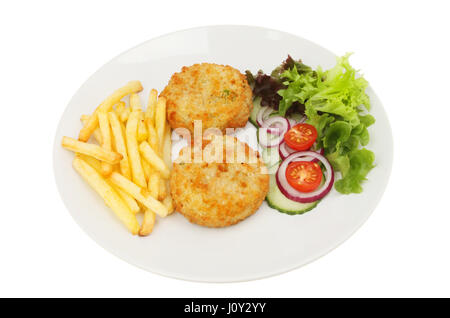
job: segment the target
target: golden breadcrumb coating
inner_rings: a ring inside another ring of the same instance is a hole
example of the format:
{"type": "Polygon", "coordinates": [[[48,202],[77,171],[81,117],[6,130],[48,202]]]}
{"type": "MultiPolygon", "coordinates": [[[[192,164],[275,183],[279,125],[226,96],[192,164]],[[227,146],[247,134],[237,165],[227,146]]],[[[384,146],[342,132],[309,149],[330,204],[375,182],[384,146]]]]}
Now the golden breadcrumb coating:
{"type": "Polygon", "coordinates": [[[173,74],[168,84],[160,95],[166,98],[167,102],[167,118],[170,124],[173,129],[181,127],[189,129],[193,134],[194,120],[202,120],[203,130],[214,127],[225,133],[225,128],[235,128],[244,127],[247,122],[253,106],[252,101],[252,92],[245,76],[231,66],[206,63],[202,63],[182,68],[181,72],[173,74]]]}
{"type": "Polygon", "coordinates": [[[175,205],[176,210],[187,218],[190,222],[209,227],[222,227],[235,224],[253,214],[259,207],[265,198],[269,187],[269,176],[266,168],[257,151],[252,150],[246,143],[239,142],[236,138],[227,136],[219,136],[210,141],[203,141],[203,150],[207,144],[214,143],[220,139],[223,139],[224,161],[207,163],[203,158],[201,163],[190,163],[179,159],[193,157],[193,146],[184,147],[180,152],[180,156],[174,163],[170,183],[171,192],[175,205]],[[237,143],[246,151],[246,161],[229,163],[225,159],[225,142],[227,138],[237,143]],[[253,155],[253,162],[247,159],[253,155]],[[191,156],[185,154],[191,152],[191,156]]]}

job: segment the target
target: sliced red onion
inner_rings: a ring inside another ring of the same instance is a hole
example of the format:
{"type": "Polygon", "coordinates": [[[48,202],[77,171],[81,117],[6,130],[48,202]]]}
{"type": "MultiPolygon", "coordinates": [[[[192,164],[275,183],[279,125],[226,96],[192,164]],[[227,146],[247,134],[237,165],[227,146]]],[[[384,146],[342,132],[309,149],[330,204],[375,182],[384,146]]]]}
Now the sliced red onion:
{"type": "MultiPolygon", "coordinates": [[[[300,152],[296,150],[291,148],[286,144],[284,140],[282,141],[284,142],[280,143],[279,150],[280,156],[282,159],[282,160],[286,159],[291,153],[300,152]]],[[[308,151],[313,151],[321,155],[324,155],[324,149],[322,148],[318,150],[315,150],[311,149],[308,151]]],[[[311,160],[306,160],[304,161],[309,161],[318,162],[318,159],[316,158],[308,158],[311,160]]]]}
{"type": "Polygon", "coordinates": [[[257,114],[257,118],[256,119],[257,123],[261,128],[263,124],[263,123],[274,110],[271,107],[265,106],[261,108],[257,114]]]}
{"type": "Polygon", "coordinates": [[[307,117],[305,116],[304,116],[296,123],[304,123],[306,121],[307,117]]]}
{"type": "MultiPolygon", "coordinates": [[[[278,146],[283,140],[284,136],[285,135],[279,132],[276,134],[272,134],[268,132],[268,130],[270,128],[262,127],[258,129],[258,137],[259,143],[261,146],[270,148],[278,146]]],[[[275,131],[279,129],[280,128],[271,128],[271,130],[275,131]]]]}
{"type": "Polygon", "coordinates": [[[281,157],[283,161],[286,158],[291,154],[297,151],[287,146],[287,145],[284,140],[280,145],[279,148],[280,157],[281,157]]]}
{"type": "Polygon", "coordinates": [[[288,120],[286,118],[279,116],[273,116],[275,117],[271,117],[264,121],[262,126],[263,128],[267,128],[268,133],[276,135],[282,135],[290,129],[290,125],[288,120]]]}
{"type": "Polygon", "coordinates": [[[288,199],[302,203],[308,203],[316,201],[324,197],[331,190],[334,180],[334,172],[330,163],[325,157],[313,151],[304,151],[302,152],[297,152],[292,154],[281,163],[276,174],[276,178],[277,184],[280,190],[288,199]],[[307,193],[301,192],[293,188],[288,182],[286,176],[286,170],[289,164],[295,160],[301,158],[308,162],[307,157],[317,158],[325,167],[325,182],[314,191],[307,193]]]}

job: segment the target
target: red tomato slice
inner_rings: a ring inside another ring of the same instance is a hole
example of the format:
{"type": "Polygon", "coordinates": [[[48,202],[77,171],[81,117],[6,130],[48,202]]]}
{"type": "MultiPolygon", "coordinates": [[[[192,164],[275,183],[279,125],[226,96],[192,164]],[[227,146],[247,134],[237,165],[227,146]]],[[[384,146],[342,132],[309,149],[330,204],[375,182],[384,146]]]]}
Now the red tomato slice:
{"type": "Polygon", "coordinates": [[[286,132],[284,139],[287,145],[291,148],[296,150],[301,151],[307,150],[313,145],[317,138],[317,131],[314,126],[309,124],[301,123],[296,125],[286,132]]]}
{"type": "Polygon", "coordinates": [[[321,183],[322,179],[322,171],[319,165],[316,163],[305,161],[300,161],[296,162],[293,162],[289,164],[286,170],[286,177],[288,182],[292,187],[301,192],[311,192],[318,188],[321,183]]]}

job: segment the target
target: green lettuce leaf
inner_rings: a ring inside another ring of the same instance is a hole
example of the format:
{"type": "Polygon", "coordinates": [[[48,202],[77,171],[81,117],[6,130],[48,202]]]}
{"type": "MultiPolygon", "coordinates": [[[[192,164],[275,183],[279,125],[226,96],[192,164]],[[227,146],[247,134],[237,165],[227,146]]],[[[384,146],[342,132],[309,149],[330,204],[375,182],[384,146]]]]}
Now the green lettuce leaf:
{"type": "Polygon", "coordinates": [[[306,110],[318,112],[328,113],[342,117],[346,121],[355,126],[360,123],[359,108],[362,104],[368,111],[370,108],[370,103],[368,95],[364,92],[369,83],[362,77],[356,78],[357,71],[351,67],[348,61],[350,54],[346,54],[345,56],[338,58],[336,66],[327,71],[322,72],[320,68],[317,72],[321,79],[318,84],[315,94],[310,97],[306,103],[306,110]]]}
{"type": "Polygon", "coordinates": [[[362,113],[370,110],[370,100],[365,91],[369,83],[362,77],[358,76],[358,72],[349,63],[350,53],[336,59],[336,65],[327,71],[319,67],[314,70],[300,62],[296,62],[290,57],[272,73],[275,78],[282,81],[283,88],[278,90],[278,94],[281,98],[279,105],[278,114],[284,116],[290,107],[297,102],[305,106],[305,114],[308,118],[307,122],[315,127],[318,133],[315,149],[324,148],[325,155],[332,165],[334,170],[341,173],[342,179],[335,182],[335,188],[342,193],[358,193],[362,191],[361,183],[373,166],[374,154],[369,150],[362,148],[368,144],[370,139],[368,128],[376,121],[372,115],[362,113]]]}
{"type": "Polygon", "coordinates": [[[287,86],[285,89],[278,90],[278,93],[282,98],[279,105],[278,115],[285,116],[287,110],[291,107],[293,103],[297,101],[302,104],[315,93],[319,81],[316,73],[309,69],[309,71],[304,69],[299,73],[296,66],[294,64],[293,68],[287,70],[282,73],[281,76],[284,80],[283,84],[287,86]]]}
{"type": "Polygon", "coordinates": [[[361,186],[361,182],[365,180],[368,173],[374,166],[373,164],[375,156],[372,151],[363,148],[354,151],[348,155],[350,165],[348,170],[342,172],[342,179],[335,182],[335,186],[336,190],[344,194],[355,193],[361,193],[363,190],[361,186]]]}
{"type": "Polygon", "coordinates": [[[323,145],[325,149],[329,152],[333,152],[333,151],[341,146],[341,144],[347,141],[351,135],[352,129],[351,125],[347,122],[343,121],[336,121],[329,125],[328,129],[327,129],[323,138],[323,145]]]}
{"type": "Polygon", "coordinates": [[[338,152],[340,151],[335,151],[335,152],[328,155],[327,154],[327,159],[329,160],[332,165],[336,173],[336,171],[340,171],[342,175],[346,175],[348,172],[350,168],[350,161],[347,155],[343,155],[338,152]]]}

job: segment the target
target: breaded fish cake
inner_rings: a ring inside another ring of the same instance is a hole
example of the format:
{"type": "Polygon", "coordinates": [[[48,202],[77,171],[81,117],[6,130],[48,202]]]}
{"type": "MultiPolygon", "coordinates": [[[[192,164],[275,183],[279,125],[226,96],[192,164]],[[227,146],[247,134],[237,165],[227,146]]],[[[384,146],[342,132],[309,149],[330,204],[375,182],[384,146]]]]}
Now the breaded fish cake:
{"type": "Polygon", "coordinates": [[[175,210],[185,216],[190,222],[209,227],[223,227],[235,224],[253,214],[259,207],[265,198],[269,188],[269,176],[266,168],[258,153],[245,144],[233,137],[225,136],[214,136],[211,141],[204,142],[203,149],[205,154],[205,144],[214,146],[218,141],[223,140],[220,144],[225,154],[225,138],[238,143],[246,152],[246,160],[239,162],[226,162],[224,153],[223,161],[212,162],[202,159],[202,163],[190,163],[186,158],[193,158],[193,147],[189,146],[182,149],[179,158],[174,163],[170,183],[171,192],[175,205],[175,210]],[[247,159],[253,155],[253,162],[247,159]]]}
{"type": "Polygon", "coordinates": [[[225,128],[236,128],[245,126],[247,122],[253,106],[252,101],[252,92],[245,76],[231,66],[227,66],[207,63],[193,65],[189,67],[183,67],[181,72],[173,74],[168,84],[160,95],[166,98],[167,102],[167,118],[170,124],[173,129],[181,127],[188,128],[193,134],[194,120],[202,120],[203,130],[213,127],[225,132],[225,128]]]}

